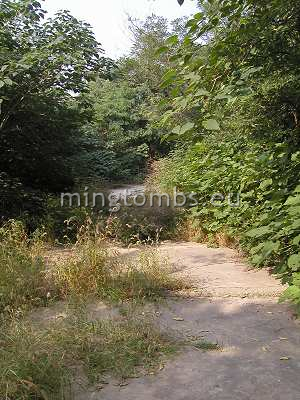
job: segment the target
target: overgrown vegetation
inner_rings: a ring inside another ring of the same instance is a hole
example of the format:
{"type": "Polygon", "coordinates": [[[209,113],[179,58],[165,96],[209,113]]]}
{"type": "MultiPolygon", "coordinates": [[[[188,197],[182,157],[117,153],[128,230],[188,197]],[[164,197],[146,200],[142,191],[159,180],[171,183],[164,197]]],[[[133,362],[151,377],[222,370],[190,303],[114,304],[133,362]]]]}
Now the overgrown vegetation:
{"type": "Polygon", "coordinates": [[[86,374],[89,384],[95,384],[105,377],[114,376],[122,380],[135,374],[155,370],[159,364],[162,355],[172,353],[176,348],[175,342],[159,332],[157,328],[146,320],[140,318],[133,312],[129,312],[112,321],[108,320],[90,321],[86,316],[85,305],[89,302],[99,299],[118,305],[126,303],[133,304],[149,300],[153,301],[165,296],[168,290],[176,290],[184,287],[184,282],[172,277],[167,261],[161,258],[155,249],[150,249],[125,259],[109,248],[96,237],[91,224],[87,224],[81,228],[76,246],[72,253],[56,262],[48,255],[46,264],[44,257],[48,254],[42,240],[44,235],[36,234],[29,238],[21,222],[11,221],[0,229],[1,278],[0,291],[1,295],[0,308],[1,331],[0,336],[0,397],[8,399],[46,399],[50,398],[60,400],[71,398],[71,387],[78,374],[86,374]],[[40,326],[29,319],[31,314],[25,313],[34,307],[49,306],[58,300],[67,300],[72,304],[70,316],[49,326],[40,326]]]}
{"type": "Polygon", "coordinates": [[[81,149],[78,145],[81,129],[88,116],[80,101],[72,94],[86,90],[88,82],[96,73],[103,77],[109,76],[113,63],[102,56],[102,50],[88,24],[77,20],[67,12],[59,12],[53,19],[45,19],[46,14],[39,1],[15,0],[2,0],[0,6],[0,134],[1,139],[0,146],[1,156],[0,165],[1,213],[2,217],[16,217],[30,215],[36,219],[43,215],[45,208],[46,194],[55,193],[73,185],[76,173],[72,159],[81,149]]]}
{"type": "Polygon", "coordinates": [[[0,288],[0,312],[8,314],[25,311],[35,306],[44,306],[56,300],[72,298],[82,299],[95,298],[111,301],[115,303],[132,300],[139,302],[148,299],[155,299],[165,296],[167,290],[175,290],[185,287],[184,282],[171,276],[172,271],[167,259],[162,258],[157,250],[153,248],[142,250],[132,256],[124,258],[115,251],[111,249],[98,237],[97,228],[90,222],[81,227],[76,246],[71,249],[67,257],[63,257],[59,262],[48,257],[48,263],[44,262],[46,254],[41,237],[36,234],[31,238],[27,235],[22,224],[15,221],[10,221],[0,229],[0,257],[1,261],[0,274],[1,279],[0,288]]]}
{"type": "Polygon", "coordinates": [[[172,98],[171,108],[167,102],[162,103],[165,112],[161,122],[169,129],[168,138],[176,141],[177,149],[156,167],[156,181],[163,187],[169,189],[175,185],[185,192],[195,191],[198,195],[199,206],[190,211],[195,225],[199,227],[200,237],[210,238],[223,232],[249,254],[251,262],[258,267],[268,267],[290,286],[284,297],[300,305],[300,288],[299,281],[300,257],[299,253],[300,215],[299,179],[300,173],[299,130],[299,42],[300,38],[299,21],[300,1],[217,0],[200,2],[200,11],[187,24],[189,31],[183,40],[173,35],[162,51],[175,44],[179,45],[178,51],[173,58],[175,66],[165,74],[162,88],[169,87],[172,98]],[[233,192],[234,204],[239,193],[242,201],[239,207],[229,206],[226,197],[233,192]],[[222,194],[225,200],[214,207],[210,204],[211,196],[216,193],[222,194]]]}
{"type": "MultiPolygon", "coordinates": [[[[172,343],[144,321],[126,319],[106,323],[75,319],[42,331],[29,328],[18,320],[27,310],[59,300],[77,299],[82,304],[95,297],[116,304],[158,299],[168,291],[183,288],[184,283],[173,278],[166,262],[153,250],[125,260],[115,254],[103,240],[142,244],[173,238],[176,232],[187,240],[194,235],[198,241],[216,240],[242,248],[255,267],[268,267],[290,286],[283,297],[300,306],[300,127],[299,80],[300,0],[199,0],[199,13],[189,20],[168,21],[154,15],[144,21],[130,20],[133,45],[129,55],[115,62],[106,58],[89,25],[63,11],[48,20],[40,2],[33,0],[2,0],[0,6],[0,207],[0,313],[3,330],[0,334],[0,396],[9,399],[63,399],[69,397],[68,388],[77,367],[84,369],[93,383],[105,373],[126,377],[134,373],[136,367],[157,361],[161,353],[171,351],[172,343]],[[153,174],[147,179],[150,186],[168,191],[175,186],[186,193],[195,192],[200,205],[178,214],[174,209],[126,208],[117,213],[104,209],[66,209],[57,205],[57,193],[94,182],[142,182],[150,166],[153,174]],[[50,243],[76,243],[71,255],[56,264],[44,258],[44,240],[50,243]],[[210,199],[217,193],[219,204],[213,206],[210,199]]],[[[213,344],[198,342],[201,349],[218,349],[213,344]]]]}
{"type": "Polygon", "coordinates": [[[0,228],[0,313],[12,313],[16,311],[25,311],[28,307],[47,304],[48,300],[48,296],[52,290],[51,284],[46,277],[46,272],[45,263],[38,250],[38,241],[31,243],[24,229],[24,227],[20,222],[10,221],[0,228]]]}
{"type": "Polygon", "coordinates": [[[88,379],[89,385],[99,383],[110,376],[114,376],[121,381],[134,375],[157,369],[164,355],[172,353],[176,350],[176,345],[167,337],[161,334],[149,322],[129,319],[120,321],[98,321],[90,322],[83,317],[71,317],[65,321],[53,325],[43,330],[31,327],[27,324],[21,323],[15,323],[0,332],[0,396],[4,399],[19,399],[23,400],[40,399],[66,400],[72,398],[72,383],[77,379],[80,371],[84,371],[88,379]]]}
{"type": "Polygon", "coordinates": [[[19,323],[15,323],[9,327],[3,326],[0,333],[0,396],[4,399],[18,399],[22,400],[37,399],[45,399],[49,397],[55,400],[63,400],[69,398],[68,393],[70,389],[70,376],[64,364],[63,353],[57,351],[57,347],[53,348],[49,340],[47,333],[40,333],[36,332],[29,326],[19,323]]]}
{"type": "Polygon", "coordinates": [[[172,277],[171,272],[172,272],[167,260],[162,258],[156,249],[150,248],[140,252],[136,255],[128,255],[124,258],[113,251],[110,251],[94,239],[89,239],[78,245],[74,250],[74,253],[60,263],[55,265],[51,274],[56,285],[63,297],[69,296],[77,298],[81,298],[94,297],[119,303],[130,300],[140,302],[147,299],[154,300],[164,296],[168,290],[177,290],[182,288],[186,285],[180,280],[172,277]]]}
{"type": "Polygon", "coordinates": [[[133,304],[149,300],[156,300],[166,295],[167,291],[180,289],[185,284],[170,275],[171,271],[166,260],[162,259],[154,248],[128,258],[124,259],[99,240],[91,223],[80,228],[77,244],[71,255],[57,263],[49,256],[45,259],[48,250],[43,241],[44,235],[39,232],[30,237],[26,234],[23,223],[11,220],[1,227],[0,234],[1,283],[0,288],[0,320],[1,324],[0,341],[0,397],[8,399],[44,399],[51,398],[61,400],[71,398],[72,383],[81,371],[87,375],[89,382],[95,384],[105,376],[114,376],[124,379],[134,374],[156,368],[162,355],[173,352],[176,347],[173,341],[163,335],[147,321],[141,320],[132,312],[114,321],[89,321],[82,310],[86,303],[100,299],[117,305],[125,302],[133,304]],[[31,322],[28,312],[34,307],[49,306],[59,300],[67,300],[75,310],[70,317],[49,327],[40,327],[31,322]]]}

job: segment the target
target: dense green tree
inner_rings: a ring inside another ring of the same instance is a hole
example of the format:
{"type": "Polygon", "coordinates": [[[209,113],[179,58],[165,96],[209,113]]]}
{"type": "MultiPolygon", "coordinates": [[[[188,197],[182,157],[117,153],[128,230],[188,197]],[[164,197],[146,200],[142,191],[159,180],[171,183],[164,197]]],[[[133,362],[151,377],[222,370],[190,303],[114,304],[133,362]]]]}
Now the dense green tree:
{"type": "Polygon", "coordinates": [[[175,32],[182,36],[185,30],[184,19],[175,20],[171,24],[164,18],[152,15],[144,21],[130,20],[130,24],[133,42],[130,56],[118,60],[117,67],[111,75],[111,79],[98,79],[89,85],[89,93],[83,97],[91,112],[91,123],[84,128],[84,133],[82,137],[86,150],[78,158],[78,164],[82,166],[79,174],[102,176],[107,179],[128,180],[133,180],[143,175],[149,162],[167,152],[171,146],[166,142],[162,143],[163,129],[157,125],[156,120],[158,116],[158,104],[161,100],[163,95],[160,85],[163,76],[171,65],[170,59],[178,44],[166,54],[158,55],[157,51],[165,42],[170,37],[174,36],[175,32]]]}
{"type": "Polygon", "coordinates": [[[45,19],[46,15],[38,1],[20,0],[3,0],[0,5],[0,148],[1,155],[0,166],[2,177],[1,183],[9,185],[12,180],[16,180],[29,191],[56,192],[72,184],[74,167],[70,162],[70,156],[79,150],[76,147],[79,128],[86,118],[74,94],[85,91],[88,81],[96,75],[109,76],[111,63],[102,56],[102,51],[91,30],[89,25],[74,18],[66,11],[59,12],[53,19],[45,19]]]}
{"type": "Polygon", "coordinates": [[[150,89],[152,91],[157,93],[159,89],[162,77],[169,65],[169,54],[163,54],[158,57],[156,52],[165,42],[170,35],[170,30],[168,20],[162,17],[152,15],[144,21],[130,19],[130,29],[133,43],[129,57],[124,59],[122,67],[124,74],[126,73],[129,79],[136,84],[141,84],[145,83],[150,89]]]}
{"type": "MultiPolygon", "coordinates": [[[[240,192],[242,200],[241,207],[233,208],[224,203],[222,207],[198,207],[193,210],[193,215],[207,235],[224,232],[235,238],[249,252],[252,262],[257,266],[269,266],[291,285],[287,293],[288,297],[300,305],[300,256],[299,252],[300,234],[300,190],[299,185],[300,167],[299,114],[300,110],[299,61],[300,28],[299,21],[300,2],[292,0],[212,0],[199,2],[200,11],[187,24],[188,32],[174,58],[174,65],[164,76],[163,87],[169,88],[167,108],[161,123],[171,131],[167,134],[183,147],[165,163],[163,182],[169,186],[176,185],[187,191],[197,191],[201,203],[209,204],[210,196],[214,193],[240,192]]],[[[168,52],[168,43],[161,49],[168,52]]]]}
{"type": "Polygon", "coordinates": [[[147,89],[140,87],[135,88],[131,86],[125,81],[116,79],[112,81],[101,79],[100,78],[90,84],[90,90],[84,99],[90,103],[92,114],[92,122],[85,127],[82,139],[89,144],[86,149],[87,151],[81,154],[80,158],[88,157],[90,161],[85,165],[91,169],[85,172],[89,175],[101,176],[108,179],[119,180],[131,180],[142,174],[145,168],[145,162],[148,156],[147,121],[143,115],[141,107],[146,96],[147,89]]]}

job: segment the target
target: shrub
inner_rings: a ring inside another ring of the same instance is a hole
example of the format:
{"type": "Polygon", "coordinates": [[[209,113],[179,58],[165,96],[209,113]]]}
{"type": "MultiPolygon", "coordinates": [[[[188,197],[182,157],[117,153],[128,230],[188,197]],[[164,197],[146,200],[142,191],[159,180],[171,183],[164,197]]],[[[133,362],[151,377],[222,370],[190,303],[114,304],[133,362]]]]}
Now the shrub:
{"type": "Polygon", "coordinates": [[[299,152],[293,150],[287,143],[276,143],[271,147],[269,143],[255,142],[241,138],[233,138],[228,135],[222,140],[218,134],[212,139],[206,140],[190,148],[183,158],[181,152],[176,153],[165,162],[161,161],[160,172],[155,179],[165,188],[166,181],[171,186],[175,185],[184,191],[195,191],[198,196],[199,206],[193,208],[190,213],[190,218],[194,220],[203,239],[209,240],[221,235],[226,235],[226,242],[238,244],[246,251],[252,264],[258,267],[270,267],[283,281],[291,286],[287,291],[283,299],[291,299],[295,304],[299,304],[300,300],[299,272],[300,268],[299,248],[300,222],[300,189],[299,185],[300,163],[299,152]],[[226,197],[229,193],[240,194],[241,204],[237,207],[231,207],[225,200],[220,207],[215,207],[210,204],[210,198],[215,193],[221,193],[226,197]],[[176,176],[170,176],[170,170],[174,170],[175,165],[179,172],[176,176]]]}

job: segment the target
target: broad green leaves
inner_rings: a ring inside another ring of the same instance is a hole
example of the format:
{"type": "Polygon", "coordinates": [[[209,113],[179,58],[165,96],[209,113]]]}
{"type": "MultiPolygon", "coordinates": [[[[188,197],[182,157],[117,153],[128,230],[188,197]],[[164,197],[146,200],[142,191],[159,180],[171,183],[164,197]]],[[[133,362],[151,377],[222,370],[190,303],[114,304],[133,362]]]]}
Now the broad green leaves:
{"type": "Polygon", "coordinates": [[[267,189],[267,188],[272,186],[273,182],[274,181],[270,178],[265,180],[264,180],[261,182],[259,187],[261,187],[259,188],[263,190],[267,189]]]}
{"type": "Polygon", "coordinates": [[[193,123],[189,123],[189,122],[181,126],[177,126],[173,129],[172,133],[176,135],[184,135],[189,132],[193,129],[195,125],[193,123]]]}
{"type": "Polygon", "coordinates": [[[174,46],[178,44],[179,44],[179,40],[178,35],[173,35],[169,37],[166,41],[166,45],[169,46],[174,46]]]}
{"type": "Polygon", "coordinates": [[[207,119],[209,120],[204,120],[202,123],[203,127],[208,130],[215,131],[216,131],[220,130],[220,126],[218,122],[214,119],[207,119]]]}
{"type": "Polygon", "coordinates": [[[260,226],[262,227],[255,228],[251,230],[246,233],[246,236],[253,238],[259,238],[265,236],[269,234],[273,231],[271,227],[269,226],[260,226]]]}
{"type": "Polygon", "coordinates": [[[300,194],[299,194],[295,196],[290,196],[285,203],[285,205],[293,206],[296,205],[300,205],[300,194]]]}
{"type": "Polygon", "coordinates": [[[300,253],[299,253],[291,255],[288,259],[288,265],[291,270],[295,272],[298,271],[300,271],[300,253]]]}
{"type": "MultiPolygon", "coordinates": [[[[169,53],[175,45],[178,51],[171,59],[174,63],[175,67],[165,74],[161,87],[168,90],[173,100],[171,109],[165,110],[169,117],[162,117],[164,127],[171,132],[178,123],[178,115],[182,121],[194,123],[194,136],[187,130],[187,136],[180,134],[180,140],[189,140],[212,132],[221,130],[219,117],[221,116],[211,111],[233,102],[238,98],[250,96],[253,92],[250,87],[250,82],[254,75],[260,73],[263,67],[245,64],[237,54],[235,68],[232,59],[232,36],[238,26],[237,21],[239,17],[234,14],[239,7],[238,3],[227,3],[220,1],[212,7],[205,7],[205,11],[198,13],[191,19],[187,23],[188,32],[184,38],[179,40],[178,36],[172,36],[164,42],[164,46],[160,47],[157,54],[169,53]],[[178,106],[178,94],[185,100],[185,107],[178,106]],[[214,35],[223,30],[223,40],[214,39],[214,35]],[[223,19],[229,16],[233,19],[227,21],[228,27],[225,27],[223,19]],[[192,114],[194,119],[189,120],[192,114]]],[[[244,3],[241,8],[245,7],[244,3]]]]}
{"type": "MultiPolygon", "coordinates": [[[[199,208],[192,213],[208,238],[218,233],[229,232],[250,255],[255,266],[269,266],[287,283],[291,285],[287,296],[300,304],[299,248],[300,242],[300,177],[299,104],[300,92],[299,77],[300,39],[298,27],[299,4],[292,0],[271,0],[266,6],[266,2],[247,0],[219,0],[201,3],[201,11],[187,22],[188,34],[177,43],[178,52],[172,57],[173,67],[166,76],[162,86],[169,101],[164,104],[163,125],[184,148],[189,147],[185,155],[176,160],[176,167],[180,173],[172,177],[177,186],[197,193],[200,198],[207,200],[208,192],[220,193],[241,192],[241,206],[231,211],[227,206],[199,208]],[[206,152],[198,152],[194,142],[203,142],[206,152]]],[[[174,38],[164,45],[171,48],[174,38]]]]}
{"type": "Polygon", "coordinates": [[[300,244],[300,234],[298,235],[292,240],[292,244],[296,246],[299,246],[300,244]]]}

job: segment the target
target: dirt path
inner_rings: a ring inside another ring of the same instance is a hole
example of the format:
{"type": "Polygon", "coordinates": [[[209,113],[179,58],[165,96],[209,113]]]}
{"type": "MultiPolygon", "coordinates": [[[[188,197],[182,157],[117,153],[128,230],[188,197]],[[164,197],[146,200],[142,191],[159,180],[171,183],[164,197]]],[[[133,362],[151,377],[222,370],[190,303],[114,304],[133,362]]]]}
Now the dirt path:
{"type": "MultiPolygon", "coordinates": [[[[279,283],[265,271],[249,271],[246,265],[236,258],[236,254],[228,249],[216,249],[193,243],[164,243],[161,247],[161,252],[169,257],[175,273],[189,278],[195,286],[190,298],[173,299],[153,310],[149,309],[148,313],[165,330],[181,339],[190,338],[215,342],[222,346],[222,350],[205,352],[192,346],[187,346],[184,351],[167,362],[163,369],[156,375],[129,380],[127,386],[106,385],[102,391],[77,392],[76,400],[166,400],[296,400],[300,398],[300,329],[299,322],[295,321],[287,305],[278,305],[277,297],[283,289],[279,283]]],[[[124,256],[135,253],[138,249],[122,250],[124,256]]]]}

